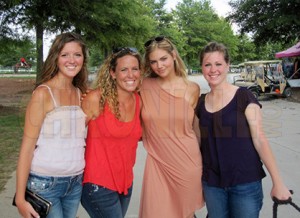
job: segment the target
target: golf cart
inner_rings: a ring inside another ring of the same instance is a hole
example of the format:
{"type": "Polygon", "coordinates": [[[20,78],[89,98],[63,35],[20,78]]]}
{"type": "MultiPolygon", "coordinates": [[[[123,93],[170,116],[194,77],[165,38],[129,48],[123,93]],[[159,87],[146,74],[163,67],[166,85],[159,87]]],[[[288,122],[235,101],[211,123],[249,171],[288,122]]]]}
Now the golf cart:
{"type": "Polygon", "coordinates": [[[269,60],[267,61],[250,61],[242,63],[244,69],[238,77],[234,77],[234,84],[241,87],[247,87],[253,94],[257,99],[261,95],[272,95],[277,96],[290,97],[292,93],[291,88],[287,81],[282,72],[281,65],[281,60],[269,60]]]}

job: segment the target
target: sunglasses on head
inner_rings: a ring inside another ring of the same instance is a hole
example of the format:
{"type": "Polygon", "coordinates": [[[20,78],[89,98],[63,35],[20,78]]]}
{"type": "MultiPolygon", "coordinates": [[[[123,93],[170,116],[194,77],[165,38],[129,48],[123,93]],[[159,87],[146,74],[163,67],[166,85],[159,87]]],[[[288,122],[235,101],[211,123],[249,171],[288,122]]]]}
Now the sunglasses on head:
{"type": "Polygon", "coordinates": [[[112,52],[113,54],[117,54],[123,52],[133,53],[137,53],[138,52],[136,48],[128,47],[116,47],[118,48],[114,48],[112,52]]]}
{"type": "Polygon", "coordinates": [[[164,40],[165,39],[167,38],[164,36],[158,36],[149,40],[145,43],[144,44],[145,49],[146,48],[150,46],[154,41],[156,42],[160,42],[164,40]]]}

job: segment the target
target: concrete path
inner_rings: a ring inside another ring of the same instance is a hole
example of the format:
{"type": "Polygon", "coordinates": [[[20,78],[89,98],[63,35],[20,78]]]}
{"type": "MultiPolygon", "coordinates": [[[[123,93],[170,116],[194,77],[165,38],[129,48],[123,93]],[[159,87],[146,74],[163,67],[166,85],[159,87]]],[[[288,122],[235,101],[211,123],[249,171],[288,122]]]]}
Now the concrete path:
{"type": "MultiPolygon", "coordinates": [[[[294,191],[293,201],[300,206],[300,156],[300,104],[291,102],[284,99],[274,99],[276,100],[265,101],[261,101],[263,108],[264,129],[269,140],[278,164],[282,176],[287,186],[294,191]]],[[[134,167],[135,174],[133,195],[129,209],[126,218],[137,218],[138,216],[139,200],[145,159],[146,153],[141,142],[139,143],[135,168],[134,167]]],[[[15,171],[5,186],[5,190],[0,193],[0,217],[7,218],[15,218],[19,217],[17,209],[11,205],[12,200],[15,190],[15,171]]],[[[265,197],[264,202],[260,217],[265,218],[272,218],[272,201],[270,197],[271,183],[270,176],[268,175],[263,181],[264,193],[265,197]]],[[[300,214],[291,205],[283,205],[278,207],[278,218],[299,218],[300,214]]],[[[87,218],[88,215],[81,206],[78,212],[78,218],[87,218]]],[[[204,207],[201,211],[197,211],[196,214],[198,218],[204,218],[206,215],[206,210],[204,207]]]]}

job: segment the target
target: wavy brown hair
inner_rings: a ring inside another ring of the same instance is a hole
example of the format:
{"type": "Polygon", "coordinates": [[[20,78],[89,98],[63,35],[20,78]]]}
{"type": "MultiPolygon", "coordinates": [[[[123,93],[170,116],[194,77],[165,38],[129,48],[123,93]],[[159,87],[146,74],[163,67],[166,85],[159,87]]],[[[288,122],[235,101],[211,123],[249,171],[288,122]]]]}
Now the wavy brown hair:
{"type": "Polygon", "coordinates": [[[158,48],[164,50],[168,53],[173,56],[173,52],[175,53],[176,57],[174,61],[175,74],[180,77],[182,77],[186,80],[187,80],[186,67],[181,57],[180,56],[176,47],[171,41],[171,40],[166,37],[162,36],[158,36],[160,37],[155,37],[146,42],[145,44],[150,44],[146,46],[145,47],[144,62],[145,72],[146,76],[153,77],[158,77],[158,76],[151,68],[150,63],[149,56],[154,50],[158,48]],[[155,40],[157,38],[162,38],[159,41],[155,40]]]}
{"type": "Polygon", "coordinates": [[[53,78],[57,74],[59,70],[58,65],[58,61],[59,55],[66,43],[72,42],[76,42],[77,43],[81,46],[83,55],[84,57],[83,65],[79,73],[74,77],[72,82],[74,86],[79,88],[83,94],[84,93],[85,93],[87,88],[88,68],[87,70],[88,52],[87,47],[80,35],[72,32],[67,32],[61,34],[57,36],[56,37],[49,51],[47,58],[44,63],[42,68],[40,80],[36,83],[35,88],[53,78]]]}
{"type": "Polygon", "coordinates": [[[115,71],[118,64],[118,59],[128,55],[135,57],[138,60],[139,64],[139,68],[141,72],[141,78],[142,76],[143,71],[142,62],[142,58],[140,54],[138,52],[134,51],[130,48],[121,48],[121,50],[117,52],[113,53],[109,56],[108,56],[104,62],[100,67],[96,80],[94,82],[92,87],[97,89],[98,88],[101,92],[101,96],[99,104],[100,104],[100,110],[102,111],[104,107],[105,102],[107,102],[112,111],[118,119],[120,118],[119,105],[117,89],[116,81],[113,79],[110,73],[110,70],[115,71]]]}

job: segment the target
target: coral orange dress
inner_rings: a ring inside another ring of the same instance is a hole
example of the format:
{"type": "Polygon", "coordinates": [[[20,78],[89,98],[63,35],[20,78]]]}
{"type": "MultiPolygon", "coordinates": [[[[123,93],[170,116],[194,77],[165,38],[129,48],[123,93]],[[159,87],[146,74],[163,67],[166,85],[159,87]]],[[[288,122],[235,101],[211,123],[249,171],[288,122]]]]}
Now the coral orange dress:
{"type": "Polygon", "coordinates": [[[141,89],[141,95],[143,103],[142,114],[142,118],[144,127],[143,132],[143,140],[144,146],[147,151],[147,156],[144,174],[139,214],[139,218],[185,218],[191,215],[195,211],[204,206],[204,204],[201,181],[202,171],[202,162],[201,155],[197,139],[192,127],[194,114],[194,110],[189,103],[184,97],[177,97],[172,95],[160,87],[156,80],[152,78],[148,78],[143,81],[141,89]]]}

